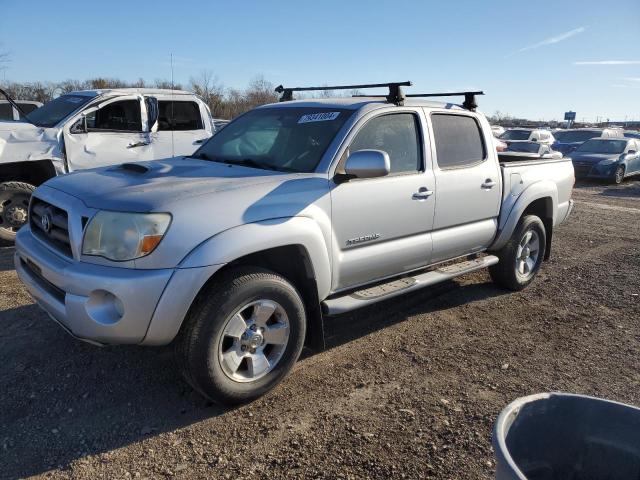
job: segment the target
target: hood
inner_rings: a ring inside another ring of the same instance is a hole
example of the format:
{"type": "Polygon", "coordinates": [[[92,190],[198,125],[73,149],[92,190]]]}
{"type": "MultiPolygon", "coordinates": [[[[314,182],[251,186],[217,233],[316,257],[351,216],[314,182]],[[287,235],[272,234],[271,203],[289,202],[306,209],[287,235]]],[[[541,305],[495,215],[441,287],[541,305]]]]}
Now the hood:
{"type": "Polygon", "coordinates": [[[590,164],[594,165],[598,163],[603,160],[618,160],[621,154],[607,154],[583,153],[579,154],[575,153],[571,157],[572,161],[577,162],[584,164],[590,164]]]}
{"type": "Polygon", "coordinates": [[[56,128],[44,128],[38,127],[29,123],[17,121],[2,121],[0,124],[0,163],[4,163],[48,159],[57,160],[62,159],[61,136],[61,130],[56,128]]]}
{"type": "Polygon", "coordinates": [[[264,170],[182,157],[171,159],[132,163],[74,172],[70,174],[54,178],[46,182],[46,186],[62,191],[79,199],[88,207],[102,209],[144,212],[157,210],[167,206],[194,197],[262,184],[276,182],[290,175],[264,170]]]}

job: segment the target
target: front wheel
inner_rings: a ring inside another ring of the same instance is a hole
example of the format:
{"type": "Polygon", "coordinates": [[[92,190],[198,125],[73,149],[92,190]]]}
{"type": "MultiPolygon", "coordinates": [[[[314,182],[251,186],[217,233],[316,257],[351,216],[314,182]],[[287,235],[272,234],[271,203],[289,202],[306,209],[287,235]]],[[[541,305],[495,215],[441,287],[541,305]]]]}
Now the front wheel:
{"type": "Polygon", "coordinates": [[[286,279],[270,271],[252,268],[241,268],[226,272],[203,291],[189,313],[176,344],[177,359],[185,379],[195,389],[213,402],[230,405],[248,402],[264,394],[276,386],[292,369],[302,349],[305,337],[306,321],[304,305],[298,292],[286,279]]]}
{"type": "Polygon", "coordinates": [[[503,248],[497,252],[499,263],[490,267],[489,272],[493,282],[504,288],[514,291],[518,291],[523,289],[532,282],[540,268],[546,248],[546,231],[543,223],[540,218],[534,215],[526,215],[520,221],[511,238],[503,248]]]}
{"type": "Polygon", "coordinates": [[[0,184],[0,240],[13,242],[19,228],[26,224],[28,219],[28,209],[30,198],[36,187],[23,182],[5,182],[0,184]]]}
{"type": "Polygon", "coordinates": [[[614,177],[614,183],[616,184],[620,184],[623,182],[625,174],[625,166],[621,165],[617,167],[614,177]]]}

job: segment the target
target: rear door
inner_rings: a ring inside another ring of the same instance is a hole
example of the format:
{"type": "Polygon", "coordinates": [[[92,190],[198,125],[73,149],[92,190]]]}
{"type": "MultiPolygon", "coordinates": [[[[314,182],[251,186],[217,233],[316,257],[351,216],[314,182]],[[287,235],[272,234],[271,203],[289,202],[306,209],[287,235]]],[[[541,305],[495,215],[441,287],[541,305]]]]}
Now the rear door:
{"type": "Polygon", "coordinates": [[[354,135],[350,135],[347,151],[342,156],[341,165],[350,152],[366,149],[384,150],[389,154],[391,165],[391,174],[380,178],[354,179],[334,185],[331,192],[334,237],[333,260],[334,270],[333,290],[340,290],[411,270],[428,264],[431,256],[431,232],[434,210],[434,183],[429,151],[425,147],[423,130],[424,118],[420,109],[408,110],[395,108],[384,113],[369,116],[358,124],[354,135]]]}
{"type": "Polygon", "coordinates": [[[208,120],[208,113],[205,107],[192,99],[188,100],[159,100],[159,110],[157,130],[152,135],[153,150],[155,159],[191,154],[207,139],[212,135],[211,126],[208,120]]]}
{"type": "Polygon", "coordinates": [[[479,116],[471,112],[436,112],[430,114],[432,153],[434,157],[435,195],[436,208],[435,212],[432,237],[433,245],[433,262],[451,259],[456,257],[483,250],[489,246],[493,239],[497,230],[497,223],[501,202],[501,174],[488,125],[486,131],[482,128],[479,116]]]}
{"type": "Polygon", "coordinates": [[[64,126],[65,147],[70,170],[86,169],[134,161],[152,160],[152,154],[146,118],[146,107],[143,111],[143,97],[139,95],[129,95],[113,98],[102,103],[97,107],[89,108],[69,122],[64,126]],[[86,131],[81,128],[83,115],[86,119],[86,131]]]}

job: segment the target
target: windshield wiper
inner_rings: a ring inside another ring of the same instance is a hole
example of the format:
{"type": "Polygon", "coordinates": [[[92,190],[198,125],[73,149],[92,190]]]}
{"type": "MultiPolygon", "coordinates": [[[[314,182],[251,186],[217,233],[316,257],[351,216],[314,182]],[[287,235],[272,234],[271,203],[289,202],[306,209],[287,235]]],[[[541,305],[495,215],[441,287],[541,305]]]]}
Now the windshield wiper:
{"type": "Polygon", "coordinates": [[[261,162],[251,158],[244,158],[246,159],[232,160],[220,160],[224,163],[252,167],[262,169],[277,171],[281,169],[273,165],[267,163],[261,162]]]}

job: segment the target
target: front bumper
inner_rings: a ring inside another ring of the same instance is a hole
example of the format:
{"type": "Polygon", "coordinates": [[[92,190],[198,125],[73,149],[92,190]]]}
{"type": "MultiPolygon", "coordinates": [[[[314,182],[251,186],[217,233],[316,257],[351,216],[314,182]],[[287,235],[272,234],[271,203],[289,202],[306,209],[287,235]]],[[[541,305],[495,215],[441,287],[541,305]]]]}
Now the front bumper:
{"type": "Polygon", "coordinates": [[[574,163],[574,170],[576,178],[585,179],[585,178],[594,179],[611,179],[615,178],[615,172],[618,165],[617,163],[603,165],[597,164],[586,164],[574,163]]]}
{"type": "Polygon", "coordinates": [[[41,243],[27,226],[19,231],[16,238],[15,267],[19,277],[39,306],[72,335],[80,339],[99,344],[150,344],[157,345],[169,343],[177,333],[187,311],[200,288],[219,266],[185,269],[170,269],[146,270],[103,266],[74,261],[57,254],[41,243]]]}

